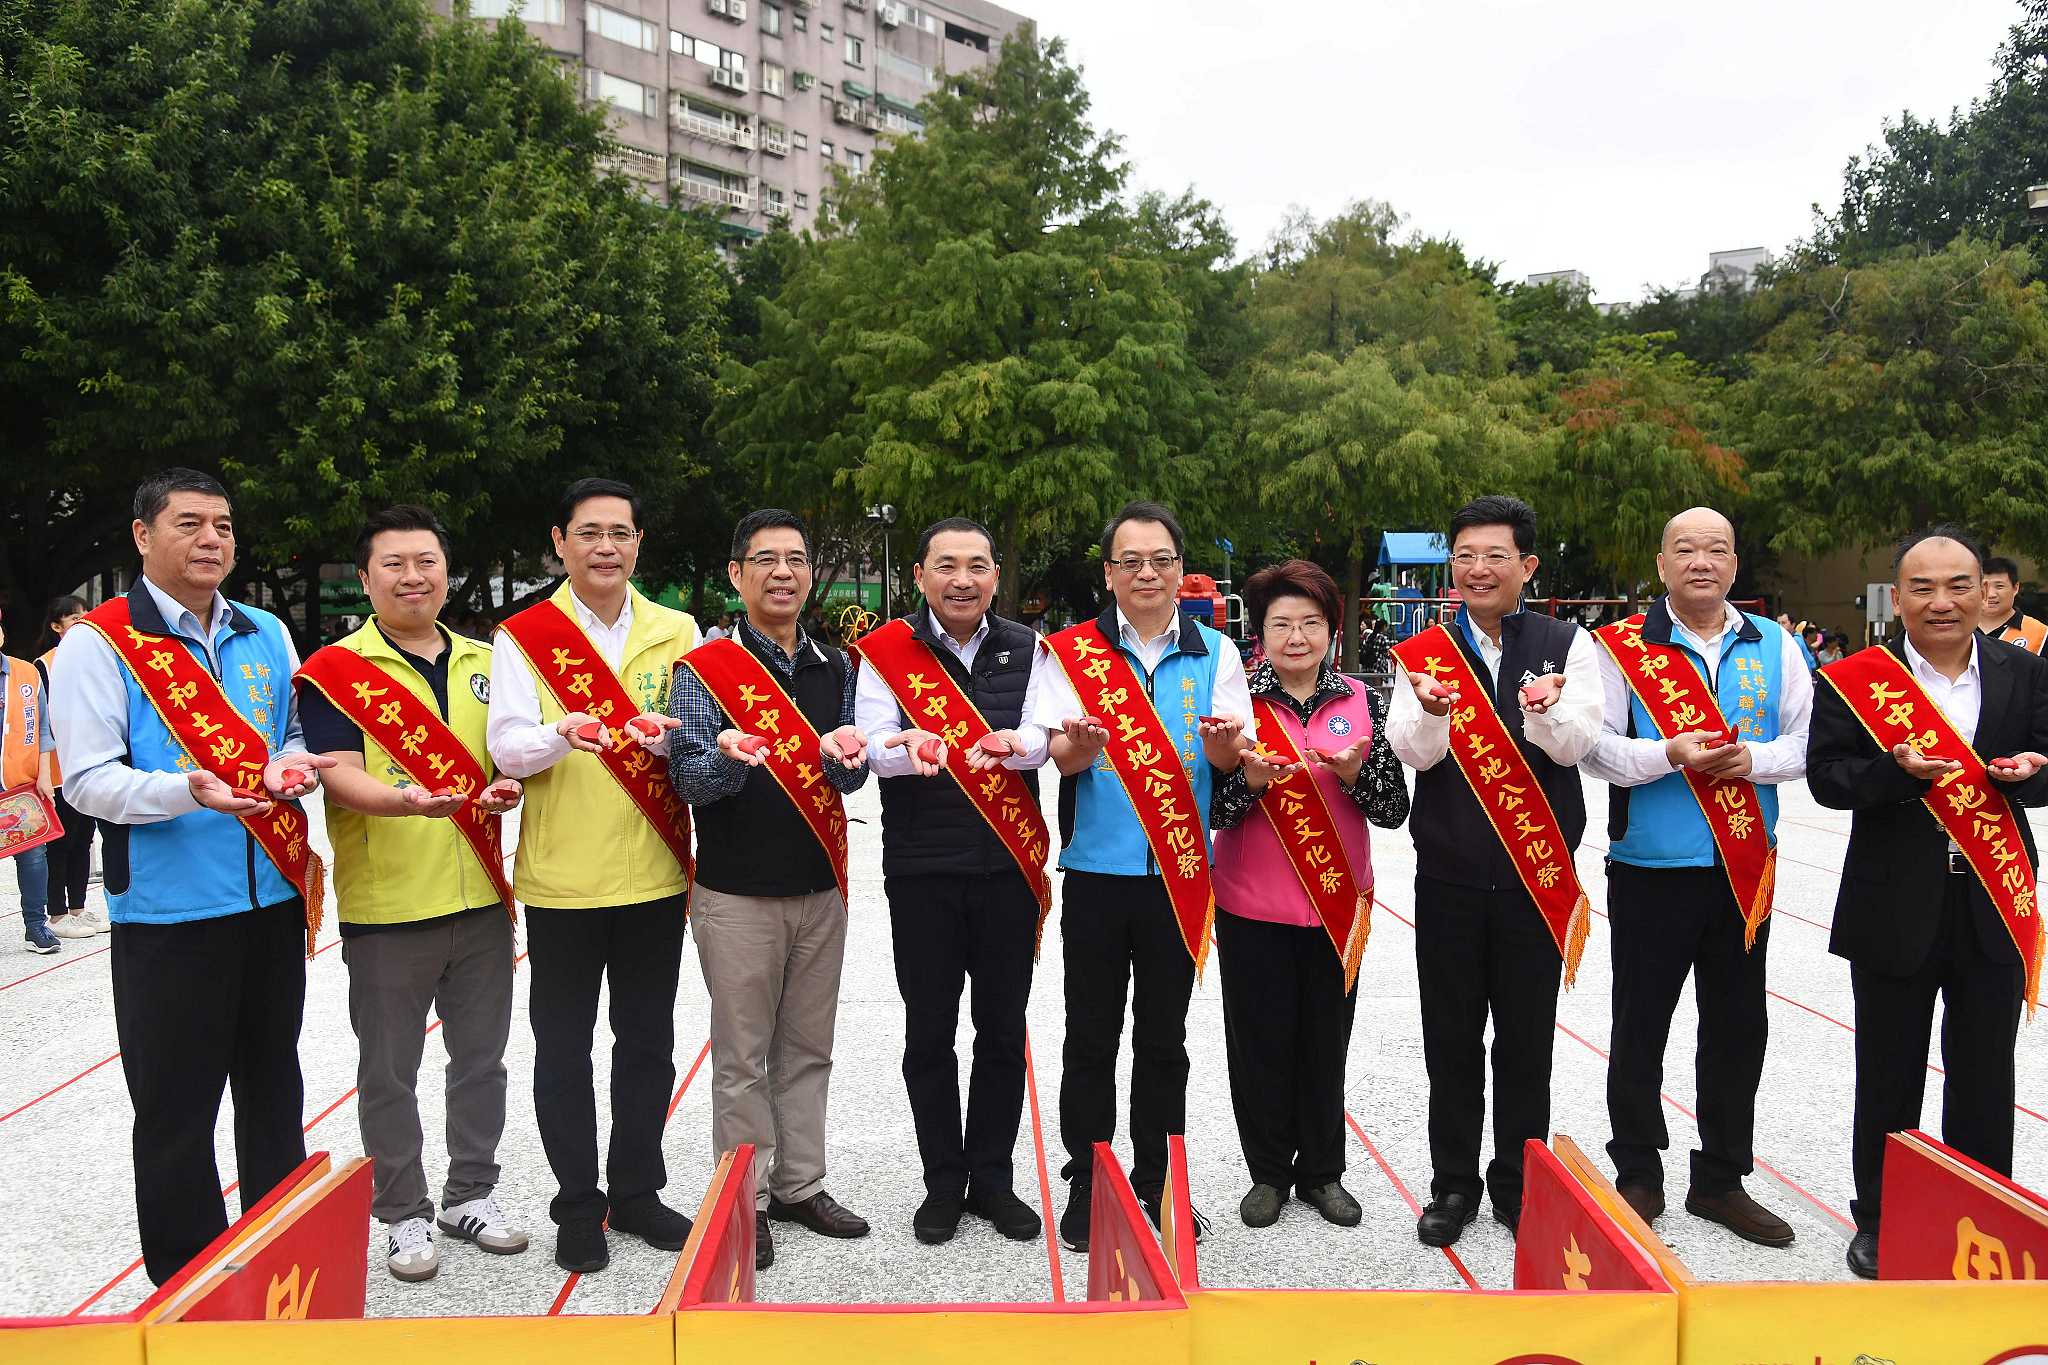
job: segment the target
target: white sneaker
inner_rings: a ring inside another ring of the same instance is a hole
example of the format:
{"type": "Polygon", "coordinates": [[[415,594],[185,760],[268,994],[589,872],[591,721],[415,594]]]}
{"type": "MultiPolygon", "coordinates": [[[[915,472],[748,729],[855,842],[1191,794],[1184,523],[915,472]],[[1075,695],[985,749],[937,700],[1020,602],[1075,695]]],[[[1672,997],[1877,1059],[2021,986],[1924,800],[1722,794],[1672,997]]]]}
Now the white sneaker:
{"type": "Polygon", "coordinates": [[[437,1220],[438,1228],[450,1236],[471,1242],[486,1252],[501,1255],[519,1254],[527,1250],[529,1242],[527,1233],[511,1226],[491,1194],[443,1209],[437,1220]]]}
{"type": "Polygon", "coordinates": [[[89,926],[96,934],[109,934],[111,930],[111,924],[101,912],[93,910],[86,910],[72,913],[66,917],[82,916],[82,922],[89,926]]]}
{"type": "Polygon", "coordinates": [[[68,913],[61,916],[52,916],[48,922],[49,932],[55,937],[65,939],[88,939],[95,936],[98,931],[79,913],[68,913]]]}
{"type": "Polygon", "coordinates": [[[438,1270],[438,1258],[433,1239],[432,1227],[426,1218],[415,1217],[387,1226],[389,1237],[389,1251],[387,1266],[394,1277],[405,1282],[418,1282],[433,1278],[438,1270]]]}

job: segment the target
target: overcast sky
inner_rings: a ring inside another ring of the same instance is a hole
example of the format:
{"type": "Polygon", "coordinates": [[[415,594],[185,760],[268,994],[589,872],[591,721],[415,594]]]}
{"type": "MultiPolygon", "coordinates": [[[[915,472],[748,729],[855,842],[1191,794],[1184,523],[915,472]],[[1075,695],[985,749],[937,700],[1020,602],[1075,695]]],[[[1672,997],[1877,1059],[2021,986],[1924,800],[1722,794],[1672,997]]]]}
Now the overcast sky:
{"type": "Polygon", "coordinates": [[[1809,231],[1812,203],[1836,204],[1845,159],[1879,137],[1883,120],[1903,109],[1942,117],[1989,85],[1992,53],[2019,11],[2010,0],[1727,0],[1715,5],[1674,5],[1665,0],[1297,0],[1283,5],[1225,0],[1009,0],[1067,43],[1084,72],[1096,126],[1122,134],[1138,187],[1176,191],[1191,184],[1225,211],[1244,254],[1263,243],[1291,204],[1325,216],[1362,195],[1390,201],[1418,231],[1458,236],[1473,254],[1500,262],[1503,280],[1570,267],[1588,272],[1600,301],[1635,300],[1647,285],[1693,283],[1712,250],[1761,245],[1777,250],[1809,231]]]}

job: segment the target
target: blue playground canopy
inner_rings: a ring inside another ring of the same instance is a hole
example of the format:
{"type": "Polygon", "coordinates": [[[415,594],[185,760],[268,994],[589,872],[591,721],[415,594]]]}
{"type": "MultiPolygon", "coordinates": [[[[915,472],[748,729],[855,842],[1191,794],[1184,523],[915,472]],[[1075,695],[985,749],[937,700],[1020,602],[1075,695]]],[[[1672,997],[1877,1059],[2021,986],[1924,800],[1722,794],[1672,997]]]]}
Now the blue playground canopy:
{"type": "Polygon", "coordinates": [[[1378,561],[1381,567],[1396,567],[1445,564],[1448,558],[1448,547],[1443,537],[1438,533],[1413,531],[1399,532],[1383,532],[1378,561]]]}

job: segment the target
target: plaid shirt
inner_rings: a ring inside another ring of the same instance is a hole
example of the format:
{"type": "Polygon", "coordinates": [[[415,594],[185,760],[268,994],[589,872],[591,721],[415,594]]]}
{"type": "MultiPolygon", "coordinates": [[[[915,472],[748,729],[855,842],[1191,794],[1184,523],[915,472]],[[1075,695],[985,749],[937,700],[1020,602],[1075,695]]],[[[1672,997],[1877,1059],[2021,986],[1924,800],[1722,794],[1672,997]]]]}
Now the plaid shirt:
{"type": "MultiPolygon", "coordinates": [[[[670,736],[669,760],[672,783],[681,800],[693,805],[705,805],[735,795],[743,788],[752,767],[717,750],[717,735],[731,725],[728,717],[693,670],[678,664],[670,691],[670,714],[682,723],[670,736]]],[[[791,656],[742,617],[735,628],[771,662],[786,686],[793,685],[796,667],[791,656]]],[[[850,769],[835,760],[820,765],[827,782],[844,795],[857,790],[869,779],[867,764],[850,769]]],[[[847,664],[836,727],[853,724],[856,682],[854,668],[847,664]]],[[[799,626],[795,655],[809,653],[829,666],[830,656],[808,639],[799,626]]]]}

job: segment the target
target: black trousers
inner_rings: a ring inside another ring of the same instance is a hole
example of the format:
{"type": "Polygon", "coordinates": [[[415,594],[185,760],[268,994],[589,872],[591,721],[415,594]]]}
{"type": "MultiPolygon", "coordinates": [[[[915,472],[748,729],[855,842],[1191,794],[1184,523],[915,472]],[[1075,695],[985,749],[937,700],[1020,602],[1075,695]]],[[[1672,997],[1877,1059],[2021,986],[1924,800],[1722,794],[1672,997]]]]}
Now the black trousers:
{"type": "Polygon", "coordinates": [[[1020,1126],[1025,1080],[1025,1011],[1033,975],[1038,906],[1020,873],[997,874],[886,876],[896,977],[905,1007],[905,1037],[902,1067],[928,1194],[961,1199],[970,1189],[992,1193],[1013,1189],[1013,1151],[1020,1126]],[[955,1040],[962,992],[967,978],[972,978],[973,1059],[963,1131],[955,1040]]]}
{"type": "Polygon", "coordinates": [[[1613,960],[1613,1032],[1606,1090],[1613,1137],[1608,1146],[1619,1183],[1663,1184],[1662,1150],[1670,1145],[1661,1100],[1663,1061],[1673,1012],[1688,974],[1693,974],[1699,1020],[1696,1050],[1696,1113],[1702,1146],[1691,1155],[1691,1187],[1709,1196],[1734,1190],[1753,1167],[1754,1114],[1767,1040],[1765,973],[1770,920],[1761,925],[1752,951],[1743,950],[1744,923],[1722,867],[1647,869],[1610,860],[1607,865],[1613,960]]]}
{"type": "Polygon", "coordinates": [[[1428,1125],[1433,1171],[1432,1196],[1459,1193],[1476,1202],[1485,1188],[1498,1208],[1520,1213],[1524,1141],[1548,1139],[1553,1045],[1562,960],[1549,929],[1525,890],[1482,891],[1419,875],[1416,880],[1416,946],[1425,1065],[1429,1080],[1428,1125]],[[1493,1153],[1482,1181],[1479,1163],[1486,1107],[1487,1062],[1485,1036],[1488,1014],[1492,1013],[1493,1153]]]}
{"type": "Polygon", "coordinates": [[[305,996],[305,916],[297,897],[259,910],[176,924],[115,924],[111,937],[111,973],[117,1033],[134,1116],[132,1141],[139,1231],[146,1273],[161,1286],[228,1227],[213,1135],[225,1086],[233,1096],[235,1153],[241,1206],[246,1212],[305,1160],[302,1081],[297,1050],[305,996]]]}
{"type": "Polygon", "coordinates": [[[1133,1054],[1129,1119],[1134,1158],[1130,1179],[1138,1197],[1157,1201],[1164,1186],[1167,1136],[1184,1131],[1189,1062],[1185,1044],[1186,1017],[1195,971],[1161,878],[1067,872],[1063,884],[1062,937],[1066,1014],[1060,1105],[1061,1136],[1069,1158],[1061,1173],[1065,1178],[1091,1182],[1093,1144],[1115,1136],[1116,1068],[1128,989],[1131,1003],[1133,1054]]]}
{"type": "Polygon", "coordinates": [[[2011,1175],[2014,1144],[2015,1048],[2023,995],[2023,970],[2018,960],[1992,957],[1981,940],[1969,907],[1970,876],[1950,876],[1936,942],[1918,972],[1903,977],[1884,975],[1851,963],[1856,1015],[1856,1078],[1853,1153],[1856,1192],[1851,1211],[1859,1230],[1876,1231],[1880,1222],[1885,1135],[1920,1125],[1935,997],[1942,998],[1943,1107],[1941,1141],[1990,1168],[2011,1175]]]}
{"type": "Polygon", "coordinates": [[[625,907],[566,909],[526,907],[530,973],[529,1015],[536,1045],[534,1088],[536,1115],[544,1150],[559,1188],[549,1212],[557,1225],[578,1218],[603,1218],[609,1207],[661,1190],[667,1182],[661,1142],[675,1080],[673,1015],[686,922],[684,896],[675,896],[625,907]],[[604,1179],[609,1196],[599,1186],[597,1133],[591,1052],[600,991],[608,978],[612,1047],[610,1092],[612,1120],[604,1179]]]}
{"type": "Polygon", "coordinates": [[[79,812],[64,799],[63,789],[59,787],[54,792],[54,805],[65,833],[47,846],[49,879],[48,908],[50,913],[58,914],[84,909],[90,868],[90,855],[95,830],[94,819],[79,812]]]}
{"type": "Polygon", "coordinates": [[[1357,996],[1344,990],[1342,965],[1324,928],[1288,925],[1241,917],[1219,908],[1215,923],[1232,1106],[1245,1158],[1254,1183],[1304,1190],[1339,1179],[1345,1169],[1344,1072],[1357,996]]]}

